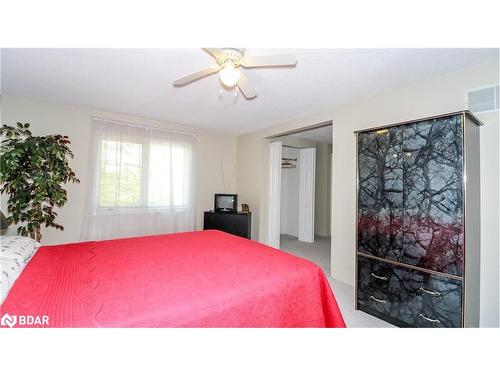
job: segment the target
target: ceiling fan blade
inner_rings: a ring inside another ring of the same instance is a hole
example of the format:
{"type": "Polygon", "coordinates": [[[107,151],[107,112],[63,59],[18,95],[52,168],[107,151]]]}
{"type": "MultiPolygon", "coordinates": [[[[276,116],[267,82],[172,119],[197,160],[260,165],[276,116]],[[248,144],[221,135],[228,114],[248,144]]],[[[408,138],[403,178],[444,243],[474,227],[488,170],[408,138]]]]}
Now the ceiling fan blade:
{"type": "Polygon", "coordinates": [[[203,50],[212,56],[216,59],[223,59],[225,56],[224,52],[221,49],[217,48],[202,48],[203,50]]]}
{"type": "Polygon", "coordinates": [[[262,67],[281,66],[296,66],[297,61],[294,55],[288,54],[281,55],[256,56],[246,56],[241,60],[241,65],[246,68],[262,67]]]}
{"type": "Polygon", "coordinates": [[[217,72],[222,68],[218,66],[216,67],[211,67],[198,72],[187,76],[177,80],[172,84],[175,86],[183,86],[194,81],[199,79],[217,72]]]}
{"type": "Polygon", "coordinates": [[[255,90],[250,84],[246,76],[242,71],[240,74],[240,76],[237,84],[241,92],[242,92],[246,99],[251,99],[256,98],[257,94],[255,90]]]}

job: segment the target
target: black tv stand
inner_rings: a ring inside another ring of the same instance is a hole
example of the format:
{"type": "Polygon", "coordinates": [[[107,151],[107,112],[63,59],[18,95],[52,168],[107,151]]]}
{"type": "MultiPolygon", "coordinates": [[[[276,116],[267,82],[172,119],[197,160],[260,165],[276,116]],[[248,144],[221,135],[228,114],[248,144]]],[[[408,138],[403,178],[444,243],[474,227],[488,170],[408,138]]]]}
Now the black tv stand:
{"type": "Polygon", "coordinates": [[[220,211],[206,211],[204,214],[204,230],[209,229],[216,229],[235,235],[249,239],[251,239],[251,212],[242,212],[220,211]]]}

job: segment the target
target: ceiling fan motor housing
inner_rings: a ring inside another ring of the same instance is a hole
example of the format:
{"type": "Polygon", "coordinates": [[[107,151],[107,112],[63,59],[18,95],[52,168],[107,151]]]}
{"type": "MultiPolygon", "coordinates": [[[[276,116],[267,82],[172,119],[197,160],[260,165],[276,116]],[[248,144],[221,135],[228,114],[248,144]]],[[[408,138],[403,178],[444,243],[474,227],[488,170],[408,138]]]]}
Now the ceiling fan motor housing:
{"type": "Polygon", "coordinates": [[[216,61],[218,65],[223,66],[225,62],[230,61],[235,65],[235,67],[241,65],[241,61],[244,55],[244,51],[243,49],[231,48],[222,48],[223,53],[224,51],[224,56],[220,58],[217,58],[216,61]]]}

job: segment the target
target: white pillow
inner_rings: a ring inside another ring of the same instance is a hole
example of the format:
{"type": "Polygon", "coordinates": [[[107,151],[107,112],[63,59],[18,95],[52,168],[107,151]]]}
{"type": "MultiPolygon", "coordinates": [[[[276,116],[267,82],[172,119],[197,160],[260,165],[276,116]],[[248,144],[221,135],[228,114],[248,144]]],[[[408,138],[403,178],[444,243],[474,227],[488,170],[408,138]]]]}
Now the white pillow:
{"type": "Polygon", "coordinates": [[[8,294],[10,290],[21,273],[24,267],[24,264],[19,262],[16,260],[0,259],[0,275],[1,273],[0,282],[0,305],[8,294]]]}
{"type": "Polygon", "coordinates": [[[2,304],[8,293],[11,287],[10,280],[8,275],[7,272],[4,272],[4,267],[0,262],[0,305],[2,304]]]}
{"type": "Polygon", "coordinates": [[[11,288],[27,264],[41,245],[41,244],[31,238],[19,236],[0,236],[0,305],[8,294],[11,288]]]}
{"type": "Polygon", "coordinates": [[[12,259],[21,260],[26,265],[41,245],[40,243],[28,237],[16,236],[0,236],[0,259],[12,259]]]}

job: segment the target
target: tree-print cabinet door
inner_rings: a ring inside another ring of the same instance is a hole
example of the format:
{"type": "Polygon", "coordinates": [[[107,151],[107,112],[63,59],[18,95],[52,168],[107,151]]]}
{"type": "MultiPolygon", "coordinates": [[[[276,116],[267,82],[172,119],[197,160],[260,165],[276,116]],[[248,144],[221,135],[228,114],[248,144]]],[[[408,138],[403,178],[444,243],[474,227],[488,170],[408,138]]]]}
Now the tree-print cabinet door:
{"type": "Polygon", "coordinates": [[[358,135],[358,251],[364,253],[379,257],[393,259],[398,259],[402,256],[403,234],[403,172],[402,143],[403,131],[399,126],[385,129],[360,133],[358,135]]]}
{"type": "Polygon", "coordinates": [[[427,269],[460,276],[462,275],[463,242],[463,194],[462,190],[463,182],[462,163],[463,155],[461,115],[453,116],[418,122],[403,126],[403,159],[404,181],[403,185],[404,207],[404,236],[403,251],[398,261],[427,269]]]}

